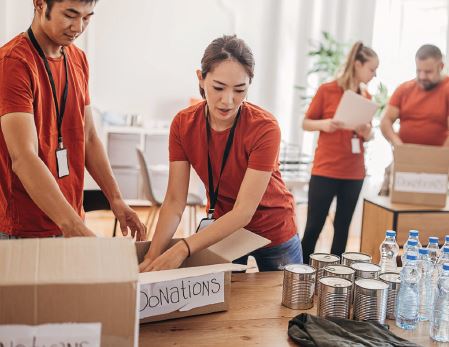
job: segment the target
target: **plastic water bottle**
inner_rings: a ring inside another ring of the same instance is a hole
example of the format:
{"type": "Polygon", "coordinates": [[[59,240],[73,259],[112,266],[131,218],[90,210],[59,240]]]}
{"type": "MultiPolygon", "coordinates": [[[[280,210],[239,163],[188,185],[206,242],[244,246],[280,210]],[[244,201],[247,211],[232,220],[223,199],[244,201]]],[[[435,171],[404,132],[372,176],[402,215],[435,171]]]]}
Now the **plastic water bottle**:
{"type": "Polygon", "coordinates": [[[449,235],[446,235],[445,238],[445,242],[442,247],[441,246],[440,252],[443,252],[443,248],[445,247],[449,247],[449,235]]]}
{"type": "Polygon", "coordinates": [[[416,328],[419,317],[419,289],[420,275],[417,266],[417,254],[408,253],[407,255],[406,262],[400,273],[401,283],[397,297],[396,314],[396,325],[403,329],[411,330],[416,328]]]}
{"type": "Polygon", "coordinates": [[[438,259],[435,266],[436,270],[438,273],[438,277],[441,276],[443,264],[445,263],[449,263],[449,247],[444,247],[443,250],[438,259]]]}
{"type": "Polygon", "coordinates": [[[431,259],[431,261],[435,264],[437,261],[440,254],[439,244],[438,246],[439,241],[438,237],[429,237],[429,241],[427,247],[429,250],[429,255],[431,259]]]}
{"type": "Polygon", "coordinates": [[[437,341],[444,342],[449,342],[449,263],[443,263],[443,270],[438,282],[437,288],[435,292],[435,299],[433,307],[433,316],[431,320],[430,327],[430,334],[431,338],[437,341]]]}
{"type": "Polygon", "coordinates": [[[396,258],[399,251],[399,247],[396,241],[396,232],[392,230],[387,230],[385,239],[382,243],[379,248],[381,257],[379,265],[381,266],[381,272],[393,272],[397,271],[397,267],[396,258]]]}
{"type": "Polygon", "coordinates": [[[419,231],[417,230],[409,230],[409,236],[407,241],[412,240],[416,240],[418,244],[418,248],[421,248],[422,246],[422,245],[419,240],[419,231]]]}
{"type": "Polygon", "coordinates": [[[430,259],[429,254],[429,249],[425,248],[420,248],[418,256],[417,265],[418,271],[420,275],[419,290],[420,303],[419,306],[419,321],[427,321],[431,318],[431,313],[433,300],[433,296],[432,275],[434,266],[430,259]]]}
{"type": "Polygon", "coordinates": [[[404,252],[402,256],[401,257],[402,265],[404,265],[406,261],[406,258],[407,254],[413,254],[418,255],[419,248],[418,245],[418,241],[415,239],[409,239],[406,245],[404,245],[404,252]]]}

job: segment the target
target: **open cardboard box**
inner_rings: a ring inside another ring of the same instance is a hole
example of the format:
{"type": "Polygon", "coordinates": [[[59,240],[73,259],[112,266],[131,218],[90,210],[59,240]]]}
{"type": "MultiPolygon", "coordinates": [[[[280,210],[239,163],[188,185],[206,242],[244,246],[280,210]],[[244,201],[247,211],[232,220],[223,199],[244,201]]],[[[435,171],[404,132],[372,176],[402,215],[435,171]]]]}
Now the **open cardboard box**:
{"type": "MultiPolygon", "coordinates": [[[[270,243],[270,241],[245,229],[240,229],[221,241],[204,250],[198,252],[187,259],[179,269],[150,272],[139,274],[140,292],[140,322],[144,323],[228,310],[231,280],[231,271],[240,271],[245,270],[246,266],[232,264],[232,261],[270,243]]],[[[136,242],[136,247],[139,264],[151,245],[149,241],[136,242]]],[[[172,239],[170,246],[180,240],[172,239]]]]}
{"type": "Polygon", "coordinates": [[[394,166],[392,183],[393,183],[391,198],[392,203],[401,203],[432,206],[444,208],[446,204],[448,185],[449,157],[449,147],[428,146],[409,144],[399,146],[395,147],[394,154],[394,166]]]}
{"type": "Polygon", "coordinates": [[[137,287],[138,271],[135,249],[132,241],[124,239],[76,238],[54,238],[50,239],[0,240],[0,325],[38,325],[50,323],[101,323],[101,347],[132,347],[138,345],[137,287]]]}

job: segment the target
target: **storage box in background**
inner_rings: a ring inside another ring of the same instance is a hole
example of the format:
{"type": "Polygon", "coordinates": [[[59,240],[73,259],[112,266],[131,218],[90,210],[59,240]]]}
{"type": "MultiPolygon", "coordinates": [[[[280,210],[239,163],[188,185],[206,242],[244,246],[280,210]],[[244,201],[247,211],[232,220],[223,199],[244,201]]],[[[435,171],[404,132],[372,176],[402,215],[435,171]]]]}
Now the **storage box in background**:
{"type": "Polygon", "coordinates": [[[78,238],[54,238],[52,239],[35,239],[5,240],[0,242],[0,324],[39,325],[49,323],[101,323],[101,346],[106,347],[138,346],[137,286],[138,270],[134,244],[129,240],[121,239],[78,238]]]}
{"type": "MultiPolygon", "coordinates": [[[[140,292],[140,322],[144,323],[228,310],[231,281],[231,271],[245,270],[246,266],[232,264],[232,261],[270,243],[269,240],[244,229],[240,229],[216,244],[187,258],[179,269],[150,272],[139,274],[140,292]]],[[[136,246],[139,264],[150,247],[150,242],[137,242],[136,246]]],[[[170,246],[179,241],[175,239],[171,241],[170,246]]]]}
{"type": "Polygon", "coordinates": [[[402,203],[433,206],[440,207],[445,207],[447,197],[449,164],[449,147],[442,147],[407,144],[395,147],[394,152],[393,186],[392,188],[391,201],[395,203],[402,203]]]}

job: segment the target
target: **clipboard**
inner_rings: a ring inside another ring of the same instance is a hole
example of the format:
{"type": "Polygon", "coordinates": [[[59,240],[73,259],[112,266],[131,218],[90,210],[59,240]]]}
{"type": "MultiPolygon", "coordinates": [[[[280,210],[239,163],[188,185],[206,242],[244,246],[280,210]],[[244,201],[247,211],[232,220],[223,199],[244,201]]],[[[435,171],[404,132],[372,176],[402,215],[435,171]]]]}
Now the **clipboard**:
{"type": "Polygon", "coordinates": [[[371,122],[378,108],[378,105],[372,101],[356,93],[351,90],[346,90],[343,95],[342,99],[341,99],[334,116],[333,119],[343,122],[343,128],[353,130],[361,125],[366,124],[371,122]]]}

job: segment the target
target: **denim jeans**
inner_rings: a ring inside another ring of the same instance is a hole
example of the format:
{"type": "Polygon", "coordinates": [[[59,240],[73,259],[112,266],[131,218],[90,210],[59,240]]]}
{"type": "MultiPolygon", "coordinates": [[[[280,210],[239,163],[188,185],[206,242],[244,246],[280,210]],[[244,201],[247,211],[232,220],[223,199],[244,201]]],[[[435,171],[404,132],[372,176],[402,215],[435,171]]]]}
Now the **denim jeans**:
{"type": "Polygon", "coordinates": [[[276,271],[283,270],[284,267],[289,264],[298,264],[303,262],[301,244],[298,233],[289,240],[279,245],[272,247],[257,249],[249,254],[235,260],[233,263],[246,265],[248,258],[250,255],[254,257],[261,272],[266,271],[276,271]]]}
{"type": "Polygon", "coordinates": [[[0,232],[0,240],[11,239],[17,239],[17,237],[9,235],[9,234],[2,232],[0,232]]]}

